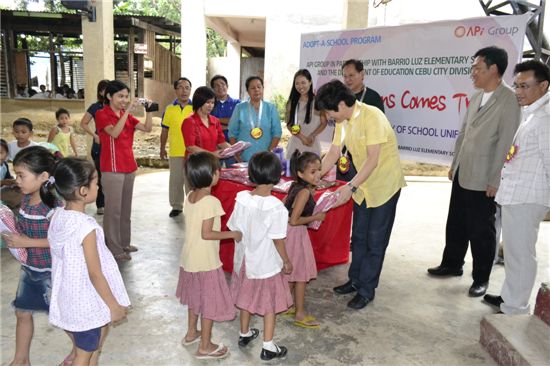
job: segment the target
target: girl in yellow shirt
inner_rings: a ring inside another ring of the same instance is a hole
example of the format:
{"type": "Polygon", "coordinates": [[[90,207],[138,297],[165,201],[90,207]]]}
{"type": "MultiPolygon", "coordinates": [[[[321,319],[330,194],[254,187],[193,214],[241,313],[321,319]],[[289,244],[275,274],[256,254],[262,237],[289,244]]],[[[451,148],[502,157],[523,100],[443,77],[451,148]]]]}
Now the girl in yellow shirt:
{"type": "Polygon", "coordinates": [[[68,111],[64,108],[60,108],[55,113],[57,122],[57,126],[51,129],[47,139],[48,143],[52,143],[58,147],[63,157],[68,157],[70,153],[70,148],[72,148],[75,157],[77,155],[76,144],[74,139],[72,126],[70,128],[70,115],[68,111]]]}

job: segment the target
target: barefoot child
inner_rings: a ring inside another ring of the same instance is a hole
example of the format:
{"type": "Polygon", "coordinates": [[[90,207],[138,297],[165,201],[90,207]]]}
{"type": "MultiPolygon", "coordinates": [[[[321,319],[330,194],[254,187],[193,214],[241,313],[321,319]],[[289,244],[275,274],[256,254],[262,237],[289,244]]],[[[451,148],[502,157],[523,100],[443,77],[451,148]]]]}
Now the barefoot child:
{"type": "Polygon", "coordinates": [[[287,278],[294,297],[295,308],[290,310],[285,314],[294,315],[294,325],[305,328],[318,328],[319,324],[314,317],[305,313],[305,292],[307,283],[312,279],[316,278],[317,274],[316,264],[312,246],[306,226],[311,222],[324,220],[326,214],[322,212],[312,216],[315,205],[313,194],[315,187],[320,181],[321,160],[315,153],[309,152],[301,153],[296,149],[291,158],[291,172],[295,181],[291,186],[285,204],[289,212],[289,223],[286,241],[286,248],[294,270],[287,278]]]}
{"type": "Polygon", "coordinates": [[[239,231],[231,231],[221,232],[221,218],[225,213],[219,200],[210,194],[211,188],[217,184],[220,173],[220,163],[214,155],[208,152],[198,152],[189,156],[186,165],[186,175],[192,190],[187,197],[184,205],[185,227],[185,241],[181,255],[181,264],[178,284],[176,294],[182,305],[188,305],[188,330],[181,344],[185,346],[200,342],[195,357],[199,359],[218,359],[225,358],[229,353],[229,349],[221,343],[217,344],[212,343],[211,336],[214,321],[227,321],[235,318],[235,310],[219,257],[219,246],[220,240],[229,239],[241,240],[242,236],[239,231]],[[201,316],[201,331],[197,330],[198,317],[201,316]]]}
{"type": "Polygon", "coordinates": [[[78,155],[77,152],[75,140],[73,134],[73,130],[69,123],[71,122],[69,113],[65,108],[61,108],[56,111],[55,115],[57,122],[57,126],[51,129],[49,133],[47,141],[57,146],[64,158],[70,156],[70,149],[71,147],[75,157],[78,155]]]}
{"type": "Polygon", "coordinates": [[[288,348],[274,344],[273,340],[276,318],[276,314],[287,310],[292,304],[292,300],[287,282],[283,275],[292,273],[292,266],[285,249],[285,239],[287,230],[288,212],[281,201],[271,195],[272,186],[280,181],[281,165],[277,156],[270,152],[260,152],[253,155],[249,162],[248,170],[249,178],[256,186],[253,191],[242,191],[237,194],[235,207],[227,225],[232,230],[240,230],[243,234],[242,241],[236,244],[231,288],[234,302],[240,310],[240,331],[238,343],[243,348],[259,335],[259,330],[249,327],[252,313],[264,317],[264,340],[260,358],[265,361],[286,356],[288,348]]]}
{"type": "Polygon", "coordinates": [[[48,186],[51,195],[54,189],[66,202],[65,208],[57,208],[51,220],[48,236],[52,254],[52,292],[49,319],[51,324],[64,330],[73,337],[76,350],[73,365],[97,365],[102,345],[108,332],[108,326],[124,319],[130,302],[122,278],[115,260],[105,244],[103,230],[94,218],[85,213],[86,205],[95,202],[98,188],[97,184],[98,176],[93,164],[87,160],[72,157],[63,159],[56,164],[55,170],[48,186]]]}

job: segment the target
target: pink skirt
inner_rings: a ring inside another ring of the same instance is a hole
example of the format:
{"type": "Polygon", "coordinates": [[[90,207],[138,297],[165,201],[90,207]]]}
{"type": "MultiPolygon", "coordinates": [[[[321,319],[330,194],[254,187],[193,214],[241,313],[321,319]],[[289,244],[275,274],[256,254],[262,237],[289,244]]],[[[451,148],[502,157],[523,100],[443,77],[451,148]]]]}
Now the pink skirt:
{"type": "Polygon", "coordinates": [[[246,277],[245,263],[244,258],[239,274],[233,272],[231,283],[231,293],[233,297],[235,306],[240,309],[245,310],[252,314],[262,315],[274,313],[279,313],[287,310],[292,306],[293,302],[288,283],[281,272],[271,277],[263,279],[250,279],[246,277]]]}
{"type": "Polygon", "coordinates": [[[182,305],[188,305],[189,309],[195,314],[216,321],[227,321],[232,320],[236,317],[236,312],[225,276],[221,267],[217,269],[205,272],[187,272],[180,266],[179,278],[176,292],[176,296],[182,305]]]}
{"type": "Polygon", "coordinates": [[[284,275],[288,282],[307,282],[317,277],[317,270],[316,263],[309,235],[305,225],[294,226],[288,225],[286,241],[285,247],[290,261],[293,267],[293,272],[289,275],[284,275]]]}

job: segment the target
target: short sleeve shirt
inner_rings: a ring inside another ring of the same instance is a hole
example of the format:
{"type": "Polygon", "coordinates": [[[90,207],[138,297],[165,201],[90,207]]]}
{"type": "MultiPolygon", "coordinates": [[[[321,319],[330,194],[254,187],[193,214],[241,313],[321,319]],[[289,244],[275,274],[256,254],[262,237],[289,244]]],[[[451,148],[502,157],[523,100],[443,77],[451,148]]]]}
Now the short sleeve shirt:
{"type": "MultiPolygon", "coordinates": [[[[50,224],[50,219],[54,212],[54,210],[42,202],[36,205],[30,205],[30,195],[24,195],[17,217],[16,227],[18,232],[24,234],[30,238],[37,239],[42,239],[47,238],[48,231],[50,224]]],[[[51,270],[51,257],[50,248],[27,248],[27,265],[34,270],[51,270]]],[[[61,200],[54,203],[56,207],[62,206],[61,200]]]]}
{"type": "Polygon", "coordinates": [[[18,140],[16,140],[9,143],[8,144],[8,148],[9,150],[7,159],[10,161],[13,161],[18,152],[28,147],[37,145],[39,144],[31,140],[29,144],[30,145],[28,145],[24,147],[19,147],[17,141],[18,140]]]}
{"type": "Polygon", "coordinates": [[[208,195],[199,200],[198,202],[192,203],[188,200],[189,196],[186,197],[186,201],[184,206],[185,228],[185,240],[180,259],[180,264],[186,272],[199,272],[210,271],[219,268],[222,264],[219,257],[219,240],[208,240],[202,239],[202,225],[204,220],[214,219],[213,228],[214,231],[220,231],[221,227],[221,218],[225,213],[219,200],[215,196],[208,195]]]}
{"type": "Polygon", "coordinates": [[[182,122],[193,113],[192,104],[190,99],[183,109],[176,99],[171,105],[167,106],[163,115],[161,125],[162,128],[168,129],[169,157],[181,157],[185,156],[185,146],[186,144],[182,132],[182,122]]]}
{"type": "MultiPolygon", "coordinates": [[[[187,146],[197,146],[208,151],[212,152],[217,150],[217,145],[225,142],[225,138],[219,121],[216,117],[209,115],[209,126],[206,127],[197,113],[195,113],[186,119],[182,125],[182,131],[186,145],[187,146]]],[[[189,155],[188,150],[185,155],[189,155]]]]}
{"type": "Polygon", "coordinates": [[[48,235],[52,256],[52,293],[50,302],[49,317],[50,323],[67,331],[84,331],[100,327],[111,322],[110,309],[97,292],[90,279],[83,249],[83,239],[95,230],[97,248],[102,272],[116,301],[122,306],[130,306],[130,301],[117,264],[108,248],[106,247],[102,228],[93,218],[81,212],[59,208],[54,211],[48,235]]]}
{"type": "Polygon", "coordinates": [[[333,141],[333,145],[338,146],[345,145],[352,155],[355,165],[359,171],[367,159],[367,145],[381,145],[378,165],[372,172],[367,180],[362,183],[353,195],[353,199],[359,205],[366,199],[367,207],[378,207],[387,202],[398,190],[406,185],[401,167],[396,136],[389,122],[385,116],[378,108],[361,103],[356,102],[350,119],[336,125],[333,141]]]}
{"type": "Polygon", "coordinates": [[[235,246],[234,263],[234,272],[239,272],[244,258],[246,262],[246,274],[248,278],[261,279],[268,278],[280,272],[283,266],[283,261],[274,244],[273,239],[284,239],[286,235],[288,222],[288,211],[281,201],[272,195],[266,197],[254,195],[249,191],[242,191],[237,194],[235,206],[227,225],[230,230],[239,230],[243,236],[242,241],[235,246]]]}
{"type": "Polygon", "coordinates": [[[130,114],[129,114],[122,130],[118,137],[114,138],[104,131],[107,126],[115,126],[117,122],[126,111],[120,110],[120,115],[118,115],[107,105],[102,109],[97,111],[95,119],[97,128],[99,135],[101,144],[100,163],[101,172],[126,173],[131,173],[137,170],[137,164],[134,158],[133,147],[133,143],[135,127],[140,121],[130,114]]]}

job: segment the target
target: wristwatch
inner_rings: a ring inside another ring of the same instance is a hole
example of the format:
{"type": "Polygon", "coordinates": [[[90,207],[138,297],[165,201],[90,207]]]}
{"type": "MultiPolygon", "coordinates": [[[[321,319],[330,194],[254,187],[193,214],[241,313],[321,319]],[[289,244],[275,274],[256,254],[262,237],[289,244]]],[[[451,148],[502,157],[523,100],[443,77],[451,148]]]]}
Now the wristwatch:
{"type": "Polygon", "coordinates": [[[348,181],[347,185],[350,189],[352,193],[355,193],[357,189],[357,187],[353,186],[350,181],[349,183],[348,181]]]}

